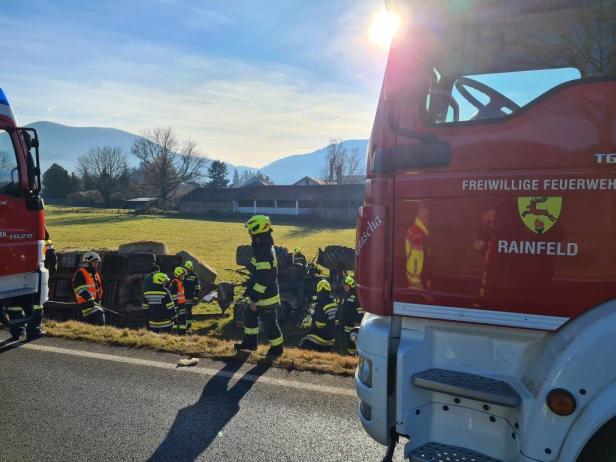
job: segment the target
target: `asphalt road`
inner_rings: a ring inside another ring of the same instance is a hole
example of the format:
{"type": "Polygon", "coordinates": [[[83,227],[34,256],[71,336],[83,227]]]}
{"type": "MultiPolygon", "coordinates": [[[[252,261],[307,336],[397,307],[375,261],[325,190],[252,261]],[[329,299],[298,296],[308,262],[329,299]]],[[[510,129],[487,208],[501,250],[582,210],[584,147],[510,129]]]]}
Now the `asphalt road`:
{"type": "MultiPolygon", "coordinates": [[[[192,461],[380,461],[386,450],[366,436],[355,416],[356,400],[351,379],[304,373],[294,373],[236,362],[226,364],[202,360],[198,366],[188,369],[174,367],[179,357],[175,355],[101,346],[55,339],[42,339],[14,348],[0,348],[0,461],[7,461],[192,461]]],[[[402,447],[398,447],[396,460],[401,460],[402,447]]],[[[0,331],[0,343],[7,335],[0,331]]]]}

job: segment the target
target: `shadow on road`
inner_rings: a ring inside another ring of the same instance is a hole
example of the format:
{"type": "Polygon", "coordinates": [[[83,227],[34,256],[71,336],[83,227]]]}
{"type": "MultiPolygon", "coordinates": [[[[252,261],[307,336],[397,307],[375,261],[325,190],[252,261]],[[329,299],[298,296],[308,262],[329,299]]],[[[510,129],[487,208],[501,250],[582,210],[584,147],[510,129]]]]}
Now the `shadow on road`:
{"type": "Polygon", "coordinates": [[[244,395],[253,387],[256,378],[260,377],[270,368],[270,364],[260,364],[253,367],[230,388],[228,388],[231,377],[243,366],[244,359],[227,363],[216,375],[211,378],[205,386],[198,401],[194,404],[180,410],[167,435],[153,455],[148,460],[152,462],[172,461],[190,462],[195,460],[209,447],[225,426],[229,423],[239,410],[239,404],[244,395]]]}

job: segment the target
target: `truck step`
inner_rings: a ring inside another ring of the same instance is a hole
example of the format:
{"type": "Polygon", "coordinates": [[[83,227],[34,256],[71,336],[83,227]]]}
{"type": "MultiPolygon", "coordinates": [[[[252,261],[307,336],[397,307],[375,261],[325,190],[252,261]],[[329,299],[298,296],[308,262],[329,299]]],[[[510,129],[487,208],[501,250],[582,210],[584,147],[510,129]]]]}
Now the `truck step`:
{"type": "Polygon", "coordinates": [[[462,372],[433,368],[414,374],[412,378],[412,383],[417,387],[466,398],[493,404],[498,405],[515,408],[520,406],[521,402],[521,398],[517,391],[509,384],[506,382],[479,375],[462,372]]]}
{"type": "Polygon", "coordinates": [[[501,461],[471,450],[459,447],[446,445],[434,442],[430,442],[412,451],[408,455],[410,462],[501,462],[501,461]]]}

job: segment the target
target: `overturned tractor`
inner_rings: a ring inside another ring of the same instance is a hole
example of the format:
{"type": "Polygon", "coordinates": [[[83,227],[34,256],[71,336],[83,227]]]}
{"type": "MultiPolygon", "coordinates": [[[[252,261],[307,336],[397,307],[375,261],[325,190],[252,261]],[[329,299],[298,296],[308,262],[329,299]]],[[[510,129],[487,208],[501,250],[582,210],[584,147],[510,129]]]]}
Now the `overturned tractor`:
{"type": "MultiPolygon", "coordinates": [[[[174,255],[169,255],[165,244],[153,242],[140,242],[120,246],[119,251],[97,250],[102,260],[101,272],[104,283],[104,290],[102,304],[107,312],[106,316],[109,323],[123,327],[139,327],[146,324],[141,307],[143,296],[143,285],[145,276],[153,271],[155,264],[165,273],[172,274],[175,267],[183,265],[186,260],[193,260],[194,270],[200,277],[203,293],[216,289],[217,272],[187,252],[182,251],[174,255]]],[[[46,317],[57,320],[79,319],[79,311],[72,288],[72,279],[75,272],[80,265],[83,251],[58,252],[58,270],[50,277],[49,290],[49,300],[45,305],[46,317]]]]}

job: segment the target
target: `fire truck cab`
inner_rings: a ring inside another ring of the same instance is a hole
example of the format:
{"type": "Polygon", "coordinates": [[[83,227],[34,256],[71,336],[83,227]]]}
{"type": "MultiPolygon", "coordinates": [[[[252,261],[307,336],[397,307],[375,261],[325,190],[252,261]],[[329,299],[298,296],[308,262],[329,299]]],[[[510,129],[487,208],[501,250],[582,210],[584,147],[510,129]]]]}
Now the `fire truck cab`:
{"type": "Polygon", "coordinates": [[[22,324],[28,321],[34,305],[41,305],[47,300],[48,272],[44,266],[45,244],[45,225],[43,213],[43,202],[39,196],[40,188],[39,147],[38,136],[35,129],[18,127],[15,117],[4,92],[0,89],[0,321],[7,325],[22,324]],[[9,320],[5,311],[12,306],[24,308],[25,317],[9,320]]]}
{"type": "Polygon", "coordinates": [[[399,436],[406,437],[405,457],[413,461],[616,461],[616,144],[616,2],[612,0],[388,0],[385,5],[400,16],[402,27],[392,44],[368,150],[366,197],[358,216],[356,277],[360,299],[366,312],[358,337],[359,366],[355,377],[361,423],[371,437],[392,449],[399,436]]]}

